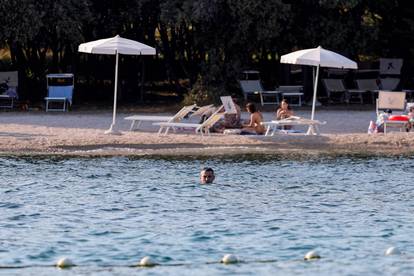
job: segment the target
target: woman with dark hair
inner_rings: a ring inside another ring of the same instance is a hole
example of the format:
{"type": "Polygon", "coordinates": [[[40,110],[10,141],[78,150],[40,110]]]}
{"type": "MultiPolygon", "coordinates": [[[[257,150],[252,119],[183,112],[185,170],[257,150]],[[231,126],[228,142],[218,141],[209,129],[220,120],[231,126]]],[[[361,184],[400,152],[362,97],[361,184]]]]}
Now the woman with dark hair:
{"type": "Polygon", "coordinates": [[[288,103],[284,98],[280,103],[278,110],[277,108],[276,116],[276,120],[279,120],[288,118],[292,116],[293,116],[293,111],[290,107],[288,103]]]}
{"type": "MultiPolygon", "coordinates": [[[[279,107],[276,112],[276,120],[282,120],[290,117],[294,114],[292,109],[290,107],[286,99],[283,99],[280,103],[279,107]]],[[[292,126],[288,125],[286,125],[282,127],[282,129],[287,130],[293,129],[292,128],[292,126]]]]}
{"type": "Polygon", "coordinates": [[[262,114],[258,111],[256,110],[256,106],[252,103],[248,103],[246,106],[246,110],[251,114],[250,116],[250,120],[247,124],[243,124],[242,134],[263,134],[265,133],[265,129],[263,125],[261,123],[263,122],[263,118],[262,114]]]}

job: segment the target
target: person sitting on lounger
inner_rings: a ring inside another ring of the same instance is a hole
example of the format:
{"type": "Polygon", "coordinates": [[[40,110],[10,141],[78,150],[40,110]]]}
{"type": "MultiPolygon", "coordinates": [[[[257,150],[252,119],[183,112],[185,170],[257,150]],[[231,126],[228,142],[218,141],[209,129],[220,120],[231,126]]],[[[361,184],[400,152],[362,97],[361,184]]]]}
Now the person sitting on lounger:
{"type": "MultiPolygon", "coordinates": [[[[282,120],[290,117],[294,114],[288,103],[284,98],[280,103],[279,107],[276,112],[276,120],[282,120]]],[[[286,125],[282,127],[284,130],[288,130],[292,128],[292,126],[286,125]]]]}
{"type": "Polygon", "coordinates": [[[406,130],[408,132],[413,128],[414,124],[414,106],[411,106],[409,110],[408,117],[409,117],[409,121],[407,125],[406,130]]]}
{"type": "Polygon", "coordinates": [[[277,108],[276,116],[276,120],[279,120],[288,118],[292,116],[293,116],[293,111],[290,107],[288,103],[284,98],[280,103],[278,110],[277,108]]]}
{"type": "Polygon", "coordinates": [[[384,125],[386,120],[392,115],[392,110],[390,109],[388,109],[380,113],[379,114],[375,123],[376,127],[376,128],[374,131],[374,133],[383,133],[384,131],[384,125]]]}
{"type": "Polygon", "coordinates": [[[265,133],[265,129],[263,125],[261,124],[263,121],[263,117],[261,113],[260,112],[256,110],[256,106],[252,103],[248,103],[246,106],[246,110],[251,114],[250,119],[247,124],[243,124],[242,134],[257,134],[261,135],[265,133]]]}

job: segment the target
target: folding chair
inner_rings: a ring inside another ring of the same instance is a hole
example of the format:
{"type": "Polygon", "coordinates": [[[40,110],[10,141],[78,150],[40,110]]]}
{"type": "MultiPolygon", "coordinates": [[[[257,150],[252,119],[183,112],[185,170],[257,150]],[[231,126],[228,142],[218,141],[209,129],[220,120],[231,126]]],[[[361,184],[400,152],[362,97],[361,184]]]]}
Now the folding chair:
{"type": "MultiPolygon", "coordinates": [[[[376,112],[379,117],[381,110],[386,110],[399,111],[400,113],[404,112],[406,103],[406,92],[383,91],[379,91],[378,98],[376,104],[376,112]]],[[[400,132],[407,124],[409,120],[392,120],[388,119],[384,121],[384,133],[388,132],[387,131],[387,127],[396,127],[400,128],[400,132]]]]}

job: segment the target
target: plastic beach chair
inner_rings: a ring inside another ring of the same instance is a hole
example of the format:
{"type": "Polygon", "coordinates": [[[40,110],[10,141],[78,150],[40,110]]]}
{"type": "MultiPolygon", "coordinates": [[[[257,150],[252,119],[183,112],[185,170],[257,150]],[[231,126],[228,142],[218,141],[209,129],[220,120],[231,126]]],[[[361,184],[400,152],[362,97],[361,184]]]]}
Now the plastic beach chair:
{"type": "Polygon", "coordinates": [[[194,129],[196,134],[198,133],[202,136],[205,134],[210,135],[210,128],[215,124],[222,118],[225,113],[219,111],[221,110],[223,106],[220,106],[217,110],[216,112],[215,112],[203,122],[201,123],[196,123],[174,122],[165,122],[153,123],[153,125],[158,125],[160,128],[158,132],[158,136],[162,134],[167,135],[171,127],[172,128],[192,128],[194,129]]]}
{"type": "Polygon", "coordinates": [[[342,79],[322,79],[322,81],[326,90],[328,98],[329,98],[332,102],[336,95],[338,98],[339,102],[345,102],[343,101],[349,102],[355,98],[357,99],[359,103],[363,104],[363,97],[362,95],[367,92],[365,90],[355,89],[346,89],[345,87],[342,79]]]}
{"type": "Polygon", "coordinates": [[[126,120],[129,120],[133,122],[131,122],[130,131],[136,130],[140,127],[142,122],[146,121],[153,122],[178,122],[180,121],[192,112],[196,106],[196,104],[192,104],[194,105],[190,105],[182,107],[175,115],[171,116],[163,116],[141,115],[135,115],[123,118],[126,120]]]}
{"type": "MultiPolygon", "coordinates": [[[[381,110],[386,110],[399,111],[400,113],[404,112],[406,103],[406,92],[383,91],[379,91],[378,98],[376,102],[376,112],[379,117],[381,110]]],[[[384,121],[384,133],[386,133],[388,127],[398,127],[401,131],[406,125],[408,121],[398,120],[390,120],[388,119],[384,121]]]]}
{"type": "Polygon", "coordinates": [[[361,90],[363,90],[371,94],[372,98],[372,103],[374,103],[376,98],[379,91],[379,88],[377,83],[377,79],[356,79],[355,81],[358,89],[361,90]]]}
{"type": "Polygon", "coordinates": [[[239,80],[239,83],[244,95],[245,100],[247,100],[248,95],[251,94],[258,94],[260,98],[261,104],[262,106],[266,104],[279,104],[279,94],[280,92],[275,90],[273,91],[267,91],[263,89],[262,85],[260,80],[239,80]],[[274,100],[272,101],[266,101],[270,96],[274,100]]]}
{"type": "Polygon", "coordinates": [[[0,72],[0,108],[13,108],[14,106],[14,102],[18,99],[18,95],[17,91],[18,87],[18,72],[16,71],[10,71],[6,72],[0,72]]]}

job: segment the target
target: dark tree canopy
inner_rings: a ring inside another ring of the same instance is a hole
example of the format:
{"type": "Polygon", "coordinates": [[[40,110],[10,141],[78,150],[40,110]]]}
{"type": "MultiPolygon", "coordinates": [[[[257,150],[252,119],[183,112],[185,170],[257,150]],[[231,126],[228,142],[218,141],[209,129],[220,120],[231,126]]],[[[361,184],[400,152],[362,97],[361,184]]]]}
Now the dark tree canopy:
{"type": "MultiPolygon", "coordinates": [[[[131,91],[137,86],[141,65],[145,63],[151,73],[146,75],[147,80],[168,83],[173,91],[182,96],[187,94],[195,87],[206,95],[195,93],[195,97],[215,98],[230,91],[236,91],[236,80],[243,69],[252,68],[269,73],[264,75],[270,83],[278,82],[282,78],[278,73],[280,56],[294,50],[321,46],[341,53],[357,61],[376,61],[380,57],[396,57],[404,59],[405,73],[412,73],[414,62],[413,37],[414,21],[414,9],[409,1],[363,0],[255,0],[117,0],[0,0],[0,44],[3,49],[2,70],[16,69],[30,90],[25,90],[24,96],[31,99],[41,99],[44,77],[49,72],[65,72],[88,67],[87,63],[112,62],[111,57],[81,57],[76,48],[82,42],[119,35],[157,47],[158,56],[144,60],[138,58],[124,59],[124,74],[131,91]]],[[[79,70],[80,75],[86,70],[79,70]]]]}

